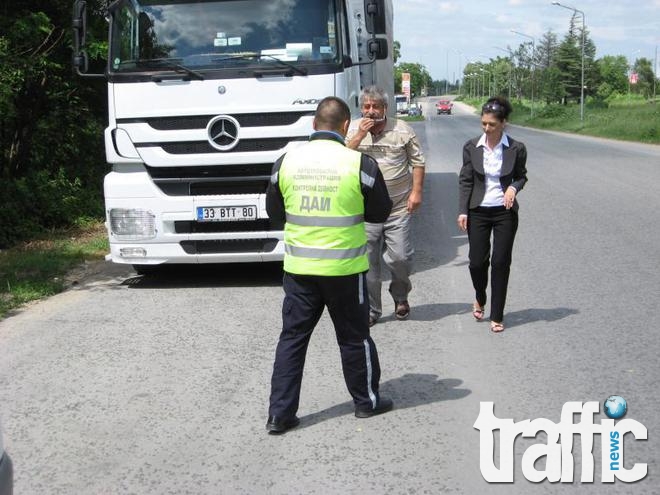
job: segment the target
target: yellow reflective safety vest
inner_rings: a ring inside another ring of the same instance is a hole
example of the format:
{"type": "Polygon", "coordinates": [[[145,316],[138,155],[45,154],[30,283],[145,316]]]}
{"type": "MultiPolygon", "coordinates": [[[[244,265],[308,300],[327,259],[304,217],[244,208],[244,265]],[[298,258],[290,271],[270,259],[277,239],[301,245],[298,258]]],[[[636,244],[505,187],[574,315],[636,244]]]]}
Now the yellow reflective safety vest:
{"type": "Polygon", "coordinates": [[[337,141],[326,139],[315,139],[287,153],[282,162],[279,172],[279,187],[283,197],[286,214],[284,234],[285,249],[284,270],[289,273],[306,275],[341,276],[364,272],[368,269],[364,220],[364,200],[361,190],[360,170],[361,154],[346,147],[337,141]]]}

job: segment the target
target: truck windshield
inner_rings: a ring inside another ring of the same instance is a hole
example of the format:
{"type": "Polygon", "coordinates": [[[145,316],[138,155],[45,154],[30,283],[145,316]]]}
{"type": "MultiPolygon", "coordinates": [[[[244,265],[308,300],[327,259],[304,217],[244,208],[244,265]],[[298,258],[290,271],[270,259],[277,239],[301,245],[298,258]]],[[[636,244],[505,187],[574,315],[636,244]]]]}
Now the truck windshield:
{"type": "Polygon", "coordinates": [[[111,5],[110,70],[116,73],[166,70],[176,67],[187,70],[198,70],[255,66],[286,65],[293,66],[335,62],[340,59],[337,41],[337,11],[334,0],[217,0],[213,1],[143,0],[120,0],[111,5]]]}

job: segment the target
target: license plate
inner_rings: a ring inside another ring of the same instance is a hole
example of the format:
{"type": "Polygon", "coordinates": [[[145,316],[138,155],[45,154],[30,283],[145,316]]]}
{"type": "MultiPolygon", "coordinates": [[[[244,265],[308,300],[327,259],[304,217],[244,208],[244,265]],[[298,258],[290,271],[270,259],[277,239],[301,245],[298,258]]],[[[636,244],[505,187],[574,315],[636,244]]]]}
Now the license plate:
{"type": "Polygon", "coordinates": [[[235,206],[197,207],[197,221],[202,222],[227,221],[240,221],[255,220],[258,218],[257,211],[257,207],[253,205],[243,205],[239,206],[235,206]]]}

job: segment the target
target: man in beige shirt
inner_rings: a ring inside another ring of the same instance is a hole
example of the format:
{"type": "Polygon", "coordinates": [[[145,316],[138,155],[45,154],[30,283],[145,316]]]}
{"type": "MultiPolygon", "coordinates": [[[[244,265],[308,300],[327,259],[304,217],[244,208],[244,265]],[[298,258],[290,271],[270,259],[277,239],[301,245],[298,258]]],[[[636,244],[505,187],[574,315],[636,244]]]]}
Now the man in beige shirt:
{"type": "Polygon", "coordinates": [[[346,137],[347,146],[369,155],[376,159],[384,177],[393,206],[389,218],[383,223],[366,223],[370,269],[367,275],[367,281],[370,303],[370,327],[382,316],[381,288],[382,284],[381,268],[383,260],[391,274],[390,292],[395,304],[395,317],[400,320],[406,320],[410,313],[408,295],[412,288],[410,278],[413,249],[410,238],[410,215],[419,208],[422,202],[425,160],[414,130],[403,120],[386,118],[388,97],[382,89],[372,86],[364,89],[359,100],[363,117],[352,122],[346,137]]]}

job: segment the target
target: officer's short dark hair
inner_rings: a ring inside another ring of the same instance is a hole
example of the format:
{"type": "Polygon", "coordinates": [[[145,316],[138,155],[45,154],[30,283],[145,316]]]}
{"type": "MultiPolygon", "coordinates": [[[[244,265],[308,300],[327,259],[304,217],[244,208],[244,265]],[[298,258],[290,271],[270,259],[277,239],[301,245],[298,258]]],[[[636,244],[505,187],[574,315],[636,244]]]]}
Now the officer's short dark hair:
{"type": "Polygon", "coordinates": [[[325,98],[318,104],[315,115],[315,120],[317,129],[322,130],[330,130],[337,131],[341,130],[344,123],[348,120],[350,120],[350,109],[346,103],[338,97],[331,96],[325,98]]]}

